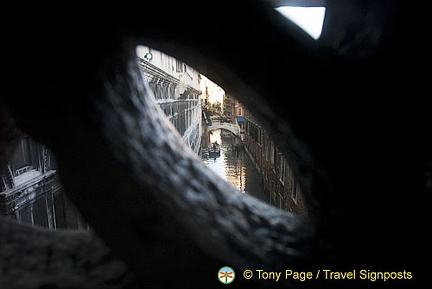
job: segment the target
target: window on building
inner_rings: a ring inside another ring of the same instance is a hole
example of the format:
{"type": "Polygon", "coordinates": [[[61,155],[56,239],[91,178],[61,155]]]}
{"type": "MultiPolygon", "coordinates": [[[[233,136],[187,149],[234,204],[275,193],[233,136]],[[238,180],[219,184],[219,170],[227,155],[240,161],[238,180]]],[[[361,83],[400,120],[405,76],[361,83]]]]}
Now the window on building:
{"type": "Polygon", "coordinates": [[[181,61],[177,60],[176,61],[176,72],[183,72],[183,63],[181,61]]]}
{"type": "Polygon", "coordinates": [[[241,106],[239,109],[238,107],[237,114],[238,116],[242,116],[242,112],[243,114],[241,106]]]}

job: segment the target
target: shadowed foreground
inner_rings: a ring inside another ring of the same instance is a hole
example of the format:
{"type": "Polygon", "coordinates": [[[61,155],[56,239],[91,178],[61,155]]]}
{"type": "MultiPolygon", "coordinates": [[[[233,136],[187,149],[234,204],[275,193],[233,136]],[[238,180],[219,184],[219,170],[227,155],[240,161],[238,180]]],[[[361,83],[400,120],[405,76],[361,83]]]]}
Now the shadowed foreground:
{"type": "Polygon", "coordinates": [[[322,38],[317,43],[262,1],[221,1],[206,9],[192,1],[130,4],[125,2],[99,7],[97,11],[69,6],[69,14],[19,13],[30,25],[5,31],[7,45],[1,46],[2,72],[0,91],[0,165],[4,169],[20,134],[24,132],[52,149],[58,160],[62,182],[69,197],[103,242],[89,232],[50,232],[0,220],[0,284],[13,288],[126,288],[136,285],[152,288],[221,288],[215,274],[223,266],[232,266],[237,273],[234,287],[345,287],[413,288],[421,278],[419,263],[422,250],[423,197],[431,192],[432,166],[429,111],[424,93],[426,82],[417,64],[429,62],[425,47],[419,44],[421,26],[411,4],[400,1],[332,1],[327,4],[327,14],[322,38]],[[142,81],[134,54],[135,46],[143,44],[167,53],[192,66],[238,98],[260,121],[287,157],[295,177],[300,183],[311,213],[307,220],[257,201],[216,178],[187,147],[180,143],[178,134],[164,118],[142,81]],[[373,282],[353,280],[348,283],[322,279],[308,282],[270,282],[254,278],[247,280],[241,276],[243,269],[277,271],[289,269],[315,271],[328,268],[334,270],[410,271],[412,279],[373,282]],[[202,11],[206,20],[201,27],[191,11],[202,11]],[[164,18],[147,16],[164,10],[164,18]],[[27,58],[29,44],[34,57],[27,58]]]}

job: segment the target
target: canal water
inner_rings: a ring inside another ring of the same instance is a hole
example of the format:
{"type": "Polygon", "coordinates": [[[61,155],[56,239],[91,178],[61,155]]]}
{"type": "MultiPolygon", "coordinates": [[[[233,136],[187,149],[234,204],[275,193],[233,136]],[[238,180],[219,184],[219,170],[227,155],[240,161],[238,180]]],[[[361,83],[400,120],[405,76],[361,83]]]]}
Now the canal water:
{"type": "Polygon", "coordinates": [[[269,202],[268,196],[263,189],[257,171],[249,157],[242,147],[236,149],[235,144],[235,139],[223,137],[221,129],[210,132],[210,143],[216,142],[220,144],[221,152],[219,157],[213,157],[203,156],[203,160],[206,165],[217,174],[230,183],[236,188],[244,193],[249,194],[265,202],[269,202]]]}

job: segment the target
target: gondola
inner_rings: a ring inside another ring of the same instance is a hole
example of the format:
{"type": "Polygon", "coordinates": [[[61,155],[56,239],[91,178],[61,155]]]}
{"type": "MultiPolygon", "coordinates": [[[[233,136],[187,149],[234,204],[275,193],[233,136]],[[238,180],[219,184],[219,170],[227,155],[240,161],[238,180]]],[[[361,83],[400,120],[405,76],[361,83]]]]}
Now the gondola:
{"type": "Polygon", "coordinates": [[[220,155],[220,145],[219,145],[216,143],[212,143],[209,147],[209,157],[219,157],[220,155]]]}

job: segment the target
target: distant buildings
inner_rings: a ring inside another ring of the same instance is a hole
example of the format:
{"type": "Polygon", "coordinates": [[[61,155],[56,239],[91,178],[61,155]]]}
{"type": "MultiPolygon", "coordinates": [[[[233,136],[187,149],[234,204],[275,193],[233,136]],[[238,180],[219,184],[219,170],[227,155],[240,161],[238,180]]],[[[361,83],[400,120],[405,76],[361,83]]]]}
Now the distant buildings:
{"type": "Polygon", "coordinates": [[[240,132],[242,136],[244,134],[245,124],[245,109],[243,105],[237,100],[234,100],[232,111],[232,119],[233,123],[237,123],[240,128],[240,132]]]}
{"type": "Polygon", "coordinates": [[[233,114],[234,106],[234,102],[236,101],[231,95],[225,94],[223,100],[223,112],[227,120],[232,121],[230,122],[235,123],[234,120],[235,116],[233,114]]]}
{"type": "Polygon", "coordinates": [[[226,95],[224,99],[224,114],[228,120],[230,120],[233,124],[237,124],[240,128],[240,132],[241,136],[239,137],[243,138],[244,131],[245,113],[245,109],[243,105],[236,99],[230,95],[226,95]]]}

